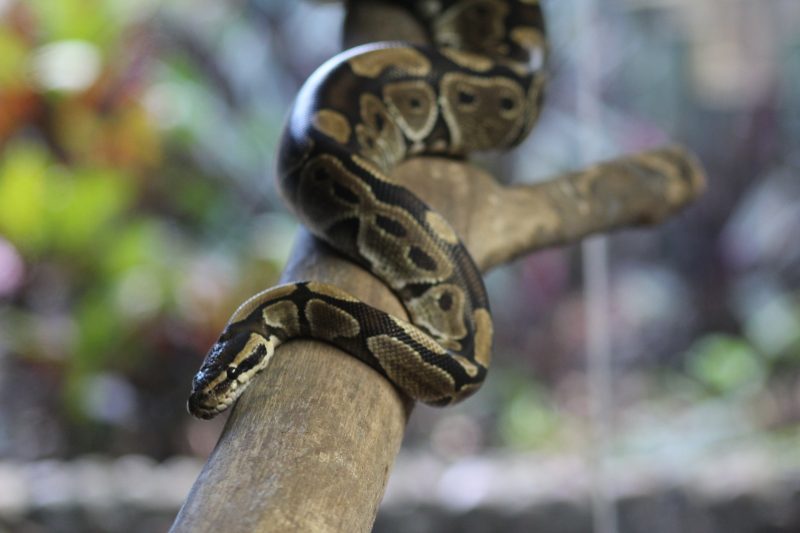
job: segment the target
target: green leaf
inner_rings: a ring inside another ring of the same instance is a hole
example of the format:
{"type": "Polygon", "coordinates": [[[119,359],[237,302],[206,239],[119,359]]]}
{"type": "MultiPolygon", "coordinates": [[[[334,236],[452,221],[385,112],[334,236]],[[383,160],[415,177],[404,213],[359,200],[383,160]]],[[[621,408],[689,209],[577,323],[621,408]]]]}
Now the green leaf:
{"type": "Polygon", "coordinates": [[[508,445],[518,448],[525,448],[540,447],[553,442],[555,434],[558,429],[558,417],[556,412],[536,385],[529,381],[525,386],[518,388],[512,395],[499,421],[499,431],[503,439],[508,445]]]}
{"type": "Polygon", "coordinates": [[[690,348],[687,362],[688,372],[714,392],[722,394],[726,394],[749,389],[760,386],[763,382],[764,376],[763,361],[748,342],[739,337],[722,334],[710,334],[701,338],[690,348]]]}
{"type": "Polygon", "coordinates": [[[48,162],[46,154],[38,147],[28,144],[11,145],[0,163],[0,231],[19,248],[25,252],[35,254],[44,246],[46,237],[46,222],[45,215],[47,203],[46,177],[48,162]]]}
{"type": "Polygon", "coordinates": [[[132,222],[121,228],[104,253],[102,266],[106,276],[113,277],[118,277],[135,267],[142,265],[163,262],[160,260],[170,247],[165,243],[164,230],[157,221],[149,219],[140,219],[132,222]]]}
{"type": "Polygon", "coordinates": [[[111,294],[106,291],[97,290],[83,298],[78,307],[76,317],[78,322],[79,336],[71,362],[74,370],[81,375],[92,372],[104,367],[107,362],[112,359],[124,341],[124,326],[111,298],[111,294]]]}
{"type": "Polygon", "coordinates": [[[44,31],[44,39],[48,41],[52,40],[75,39],[88,41],[101,46],[109,46],[119,33],[119,26],[105,2],[101,0],[29,0],[44,31]]]}
{"type": "Polygon", "coordinates": [[[0,86],[6,86],[20,83],[25,79],[28,51],[24,42],[7,27],[0,26],[0,86]]]}
{"type": "Polygon", "coordinates": [[[103,170],[82,170],[70,175],[63,175],[53,180],[52,188],[53,192],[49,211],[49,218],[55,246],[62,251],[69,253],[97,248],[100,236],[114,230],[112,222],[131,202],[133,191],[129,181],[111,171],[103,170]]]}

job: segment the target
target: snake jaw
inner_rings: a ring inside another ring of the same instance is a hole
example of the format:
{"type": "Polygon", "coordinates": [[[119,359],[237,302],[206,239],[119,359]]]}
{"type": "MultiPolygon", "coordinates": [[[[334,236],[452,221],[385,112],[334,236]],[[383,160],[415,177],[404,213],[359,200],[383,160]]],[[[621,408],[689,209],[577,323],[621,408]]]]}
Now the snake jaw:
{"type": "Polygon", "coordinates": [[[202,419],[210,419],[230,407],[245,390],[253,376],[265,368],[274,352],[277,338],[271,335],[267,338],[258,333],[247,331],[231,334],[226,331],[211,349],[202,366],[194,378],[191,392],[187,405],[188,410],[192,415],[202,419]]]}
{"type": "Polygon", "coordinates": [[[209,397],[200,393],[192,393],[187,403],[187,407],[190,413],[197,418],[207,420],[214,417],[228,408],[238,396],[227,398],[221,402],[216,398],[213,402],[209,402],[209,397]]]}

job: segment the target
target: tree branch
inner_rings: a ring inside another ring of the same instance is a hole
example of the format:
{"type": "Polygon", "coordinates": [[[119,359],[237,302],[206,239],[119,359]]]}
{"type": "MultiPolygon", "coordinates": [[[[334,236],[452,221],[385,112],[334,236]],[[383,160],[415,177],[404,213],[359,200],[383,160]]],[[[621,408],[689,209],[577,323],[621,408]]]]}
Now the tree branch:
{"type": "Polygon", "coordinates": [[[477,171],[462,162],[431,158],[415,158],[401,165],[395,176],[399,179],[456,227],[482,272],[539,249],[575,242],[589,235],[623,227],[657,223],[681,209],[702,193],[705,187],[705,177],[701,165],[689,152],[679,146],[669,146],[607,161],[580,171],[555,176],[548,181],[531,185],[502,186],[487,173],[477,171]]]}

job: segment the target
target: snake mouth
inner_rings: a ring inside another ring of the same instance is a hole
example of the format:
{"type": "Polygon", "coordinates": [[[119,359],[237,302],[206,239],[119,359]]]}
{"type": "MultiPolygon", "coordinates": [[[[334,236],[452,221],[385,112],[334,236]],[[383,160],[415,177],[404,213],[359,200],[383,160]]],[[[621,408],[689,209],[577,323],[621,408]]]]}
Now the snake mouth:
{"type": "Polygon", "coordinates": [[[206,388],[192,390],[187,403],[188,412],[197,418],[206,419],[213,418],[230,407],[238,398],[242,394],[249,384],[249,380],[243,382],[236,379],[226,379],[210,389],[206,388]]]}
{"type": "Polygon", "coordinates": [[[195,377],[187,405],[188,410],[193,416],[203,419],[210,419],[229,408],[245,390],[254,376],[265,368],[274,351],[276,340],[274,336],[264,337],[257,333],[249,333],[242,335],[237,335],[229,339],[220,340],[212,349],[206,363],[200,370],[195,377]]]}
{"type": "Polygon", "coordinates": [[[213,418],[230,407],[244,389],[242,387],[238,392],[230,393],[221,398],[212,396],[202,391],[196,391],[191,393],[187,403],[187,408],[190,414],[198,418],[206,420],[213,418]]]}
{"type": "Polygon", "coordinates": [[[197,418],[208,420],[212,418],[219,413],[204,404],[203,400],[199,394],[192,393],[190,396],[187,403],[187,409],[190,414],[197,418]]]}

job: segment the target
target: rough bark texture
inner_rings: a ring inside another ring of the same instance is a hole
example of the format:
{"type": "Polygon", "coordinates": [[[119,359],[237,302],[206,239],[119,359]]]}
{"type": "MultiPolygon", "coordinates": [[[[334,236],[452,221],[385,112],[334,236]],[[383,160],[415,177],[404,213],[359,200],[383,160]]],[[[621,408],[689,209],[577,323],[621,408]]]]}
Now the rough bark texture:
{"type": "Polygon", "coordinates": [[[459,232],[482,271],[543,248],[575,242],[588,235],[623,227],[658,223],[693,200],[704,190],[705,180],[702,168],[690,153],[678,146],[669,146],[607,161],[583,170],[560,175],[544,182],[531,185],[502,186],[487,173],[469,167],[462,162],[432,158],[418,158],[408,161],[398,168],[397,177],[427,203],[441,213],[459,232]]]}
{"type": "MultiPolygon", "coordinates": [[[[176,519],[171,531],[281,532],[290,531],[343,532],[370,531],[412,406],[379,374],[331,346],[311,341],[294,341],[278,349],[268,370],[262,373],[234,407],[220,439],[176,519]]],[[[661,173],[642,166],[636,157],[555,178],[550,182],[532,186],[501,187],[486,173],[463,162],[421,157],[401,165],[393,174],[452,222],[483,270],[538,248],[574,241],[590,233],[643,222],[656,222],[689,202],[702,188],[702,171],[679,149],[669,149],[668,156],[683,161],[683,174],[661,173]]],[[[303,231],[282,280],[314,279],[335,284],[377,307],[403,317],[407,316],[395,296],[372,275],[345,260],[303,231]]],[[[361,16],[355,13],[348,18],[349,45],[380,36],[365,30],[376,27],[380,10],[370,9],[361,16]]]]}

